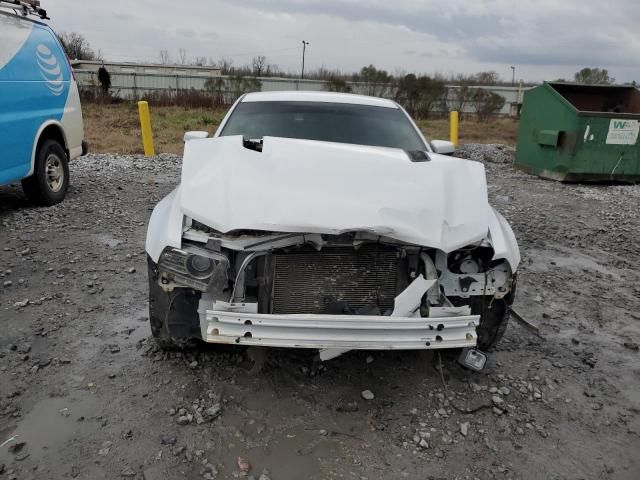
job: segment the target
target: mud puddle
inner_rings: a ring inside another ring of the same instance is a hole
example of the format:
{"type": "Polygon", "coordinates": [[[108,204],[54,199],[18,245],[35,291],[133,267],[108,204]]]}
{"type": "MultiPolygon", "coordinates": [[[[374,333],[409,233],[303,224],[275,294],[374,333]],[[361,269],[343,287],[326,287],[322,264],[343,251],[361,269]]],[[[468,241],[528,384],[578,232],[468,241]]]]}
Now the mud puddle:
{"type": "Polygon", "coordinates": [[[40,462],[55,461],[68,448],[72,448],[73,440],[91,435],[99,429],[100,425],[95,416],[99,403],[97,399],[87,396],[75,395],[61,398],[48,398],[38,402],[30,412],[23,417],[17,428],[8,435],[7,439],[2,439],[2,443],[12,438],[4,447],[0,448],[0,464],[4,463],[8,465],[28,458],[32,462],[40,462]],[[22,442],[27,442],[16,454],[11,453],[11,448],[22,442]]]}

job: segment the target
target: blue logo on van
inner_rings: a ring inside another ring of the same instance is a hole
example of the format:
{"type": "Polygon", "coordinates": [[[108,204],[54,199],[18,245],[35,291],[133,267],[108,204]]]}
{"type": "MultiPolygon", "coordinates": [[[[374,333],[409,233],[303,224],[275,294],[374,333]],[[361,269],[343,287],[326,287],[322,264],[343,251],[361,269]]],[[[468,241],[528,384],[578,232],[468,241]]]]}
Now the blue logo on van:
{"type": "Polygon", "coordinates": [[[55,55],[48,46],[42,43],[39,43],[36,48],[36,55],[38,67],[40,68],[40,74],[45,81],[48,89],[57,97],[63,93],[65,87],[63,80],[62,69],[55,55]]]}

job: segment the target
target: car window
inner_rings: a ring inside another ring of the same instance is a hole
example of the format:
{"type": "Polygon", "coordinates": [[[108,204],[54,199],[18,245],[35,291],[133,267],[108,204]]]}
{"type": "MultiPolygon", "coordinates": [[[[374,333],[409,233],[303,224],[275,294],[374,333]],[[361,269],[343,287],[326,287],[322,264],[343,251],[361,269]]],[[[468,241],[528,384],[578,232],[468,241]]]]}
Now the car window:
{"type": "Polygon", "coordinates": [[[410,150],[426,150],[424,143],[405,114],[401,109],[364,105],[359,105],[340,103],[263,101],[265,102],[242,102],[237,105],[222,131],[221,136],[243,135],[248,138],[257,139],[268,136],[325,141],[372,146],[399,148],[410,150]]]}

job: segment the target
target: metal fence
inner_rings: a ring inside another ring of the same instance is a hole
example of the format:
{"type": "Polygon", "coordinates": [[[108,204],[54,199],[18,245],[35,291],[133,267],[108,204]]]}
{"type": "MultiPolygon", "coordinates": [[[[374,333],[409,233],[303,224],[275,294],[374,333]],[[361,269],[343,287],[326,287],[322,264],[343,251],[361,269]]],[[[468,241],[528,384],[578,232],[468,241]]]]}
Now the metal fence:
{"type": "MultiPolygon", "coordinates": [[[[209,78],[196,75],[179,75],[129,72],[114,72],[110,75],[111,83],[110,95],[124,99],[139,99],[151,94],[163,93],[169,95],[192,91],[220,95],[224,104],[232,103],[238,95],[238,89],[230,86],[242,78],[223,76],[209,78]]],[[[288,91],[292,90],[309,91],[329,91],[331,83],[319,80],[304,80],[288,78],[262,77],[254,78],[244,77],[251,82],[261,91],[288,91]]],[[[473,87],[487,89],[505,98],[504,105],[497,115],[517,115],[523,92],[527,87],[489,86],[491,87],[473,87]]],[[[461,113],[474,113],[476,109],[473,101],[466,102],[461,109],[456,99],[455,90],[460,86],[447,86],[447,96],[433,108],[433,112],[445,112],[456,109],[461,110],[461,113]]],[[[354,82],[346,82],[352,93],[394,98],[396,89],[388,85],[377,85],[354,82]]],[[[100,85],[96,71],[77,69],[74,73],[81,88],[98,90],[100,85]]]]}

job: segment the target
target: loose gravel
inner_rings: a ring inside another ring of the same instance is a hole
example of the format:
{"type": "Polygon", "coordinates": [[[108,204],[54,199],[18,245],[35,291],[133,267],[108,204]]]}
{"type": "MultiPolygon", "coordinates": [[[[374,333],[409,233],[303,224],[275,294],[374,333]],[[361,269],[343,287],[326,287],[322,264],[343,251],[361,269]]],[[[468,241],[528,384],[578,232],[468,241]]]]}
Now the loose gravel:
{"type": "Polygon", "coordinates": [[[478,161],[483,163],[506,164],[513,164],[515,155],[515,149],[511,146],[499,144],[464,144],[455,152],[455,156],[461,158],[478,161]]]}
{"type": "Polygon", "coordinates": [[[161,352],[152,341],[147,321],[145,231],[151,208],[179,182],[181,158],[170,155],[147,158],[138,156],[92,155],[71,163],[72,187],[64,204],[45,209],[30,207],[18,187],[0,187],[0,479],[104,478],[175,479],[181,478],[338,479],[348,478],[549,479],[600,478],[637,479],[640,472],[640,359],[637,346],[640,342],[640,186],[565,185],[536,178],[511,169],[513,150],[501,145],[464,145],[458,153],[485,163],[491,202],[512,224],[523,251],[515,309],[542,330],[542,340],[513,322],[481,374],[462,370],[451,353],[442,354],[444,389],[437,368],[439,354],[412,352],[353,352],[319,365],[307,351],[269,349],[261,372],[254,374],[252,358],[262,357],[240,348],[205,348],[184,352],[161,352]]]}

